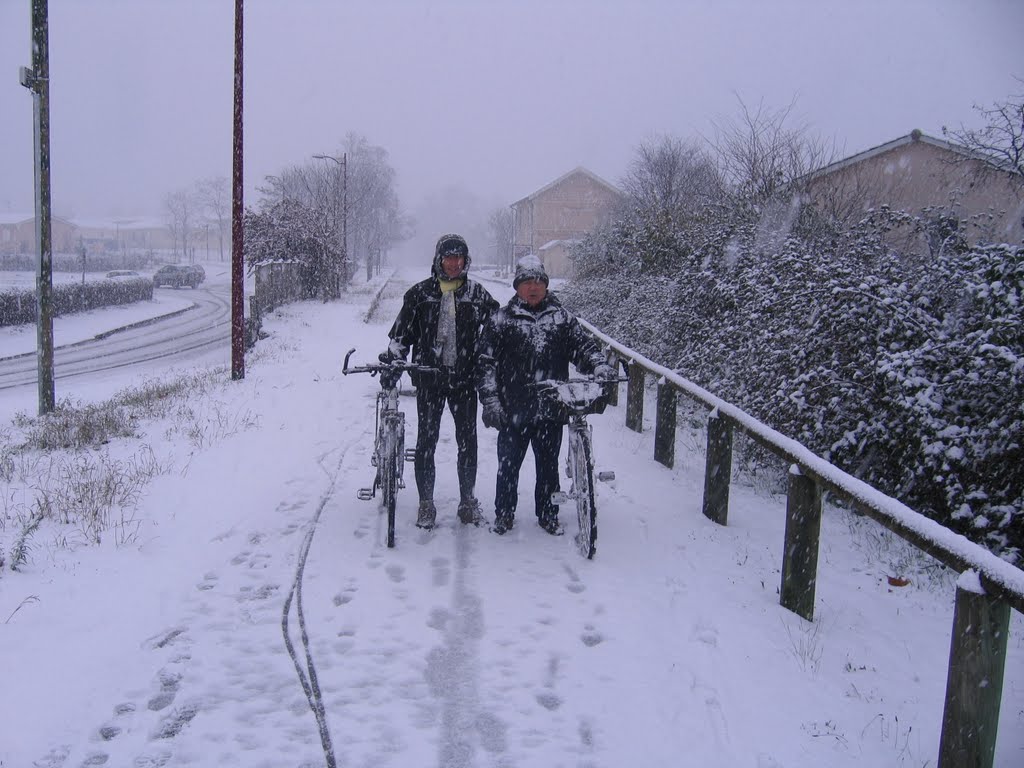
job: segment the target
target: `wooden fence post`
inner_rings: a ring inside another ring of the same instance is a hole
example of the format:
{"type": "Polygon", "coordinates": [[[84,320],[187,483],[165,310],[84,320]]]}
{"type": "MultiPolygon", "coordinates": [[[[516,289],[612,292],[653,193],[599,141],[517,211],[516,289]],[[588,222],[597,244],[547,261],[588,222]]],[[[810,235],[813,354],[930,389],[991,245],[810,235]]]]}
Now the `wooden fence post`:
{"type": "Polygon", "coordinates": [[[809,621],[813,619],[822,504],[820,489],[815,481],[803,474],[797,465],[790,467],[780,597],[781,605],[809,621]]]}
{"type": "Polygon", "coordinates": [[[629,380],[627,386],[627,399],[625,423],[626,427],[638,433],[642,432],[644,388],[645,384],[645,371],[637,362],[633,361],[629,366],[629,380]]]}
{"type": "Polygon", "coordinates": [[[654,447],[654,459],[668,468],[674,467],[674,455],[677,409],[677,392],[668,382],[663,379],[657,384],[657,402],[654,447]]]}
{"type": "Polygon", "coordinates": [[[993,766],[1007,646],[1010,608],[1008,604],[986,594],[974,573],[969,571],[961,576],[957,584],[947,686],[939,749],[938,768],[989,768],[993,766]]]}
{"type": "Polygon", "coordinates": [[[727,525],[729,493],[731,476],[732,438],[732,427],[720,417],[716,408],[709,416],[707,428],[707,444],[704,491],[702,512],[705,516],[721,525],[727,525]]]}
{"type": "MultiPolygon", "coordinates": [[[[617,381],[607,385],[608,399],[608,404],[612,406],[617,406],[619,402],[619,383],[617,381]]],[[[617,376],[619,369],[619,358],[610,351],[607,352],[606,357],[608,364],[615,368],[617,376]]]]}

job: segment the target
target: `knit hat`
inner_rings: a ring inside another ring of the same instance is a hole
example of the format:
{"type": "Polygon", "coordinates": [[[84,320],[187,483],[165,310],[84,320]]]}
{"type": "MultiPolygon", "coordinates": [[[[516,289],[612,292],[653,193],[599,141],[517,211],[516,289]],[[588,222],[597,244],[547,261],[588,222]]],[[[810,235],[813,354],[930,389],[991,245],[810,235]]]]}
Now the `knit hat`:
{"type": "Polygon", "coordinates": [[[452,233],[443,235],[438,240],[435,247],[435,253],[432,268],[434,274],[440,278],[448,279],[441,267],[441,262],[444,256],[451,255],[459,255],[465,257],[465,265],[462,272],[458,277],[465,277],[471,262],[467,241],[460,235],[452,233]]]}
{"type": "Polygon", "coordinates": [[[524,256],[517,262],[515,276],[513,282],[513,287],[517,289],[520,283],[529,280],[537,280],[549,285],[549,279],[544,269],[543,263],[536,255],[531,253],[524,256]]]}

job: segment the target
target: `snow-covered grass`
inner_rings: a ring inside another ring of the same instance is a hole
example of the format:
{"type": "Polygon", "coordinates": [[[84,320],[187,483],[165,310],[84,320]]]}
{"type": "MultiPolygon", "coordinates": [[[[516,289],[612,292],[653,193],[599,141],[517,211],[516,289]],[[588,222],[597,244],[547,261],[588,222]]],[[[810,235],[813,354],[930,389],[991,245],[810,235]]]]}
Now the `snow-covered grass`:
{"type": "MultiPolygon", "coordinates": [[[[720,528],[700,515],[704,450],[697,432],[680,430],[672,471],[653,463],[653,423],[640,435],[623,428],[623,404],[592,418],[598,469],[615,469],[616,480],[600,486],[598,554],[592,562],[577,556],[568,537],[552,538],[532,522],[532,459],[524,465],[516,527],[505,537],[455,522],[457,491],[452,423],[445,418],[438,455],[439,528],[429,533],[414,528],[415,494],[410,464],[400,496],[396,549],[383,546],[384,523],[377,503],[356,501],[356,489],[370,484],[375,378],[340,375],[341,357],[356,346],[355,362],[376,357],[397,304],[389,298],[371,325],[361,322],[375,286],[361,286],[336,303],[307,302],[283,308],[264,321],[271,336],[258,344],[239,383],[219,370],[163,410],[138,414],[134,436],[79,450],[12,450],[28,436],[31,420],[7,425],[7,455],[15,462],[75,461],[87,454],[112,464],[150,451],[157,471],[122,513],[132,535],[91,538],[58,515],[44,517],[29,536],[20,568],[0,574],[0,658],[5,659],[0,707],[0,764],[5,766],[174,765],[323,766],[320,734],[281,633],[285,606],[301,669],[314,667],[338,766],[668,766],[935,766],[944,694],[955,578],[865,518],[828,507],[822,526],[815,622],[806,622],[778,605],[785,502],[758,479],[738,478],[730,497],[729,526],[720,528]],[[305,659],[295,611],[301,598],[309,656],[305,659]],[[910,579],[905,587],[889,586],[890,575],[910,579]]],[[[995,765],[1012,768],[1024,761],[1024,621],[1013,614],[995,765]]],[[[13,476],[4,481],[3,542],[32,504],[33,487],[13,476]]],[[[494,431],[481,429],[478,495],[490,510],[496,464],[494,431]]],[[[79,385],[83,404],[100,403],[125,386],[148,386],[127,376],[79,385]]],[[[32,392],[0,397],[3,413],[31,409],[32,392]]],[[[415,430],[415,401],[403,398],[410,438],[415,430]]],[[[511,294],[506,284],[487,282],[499,300],[511,294]]]]}

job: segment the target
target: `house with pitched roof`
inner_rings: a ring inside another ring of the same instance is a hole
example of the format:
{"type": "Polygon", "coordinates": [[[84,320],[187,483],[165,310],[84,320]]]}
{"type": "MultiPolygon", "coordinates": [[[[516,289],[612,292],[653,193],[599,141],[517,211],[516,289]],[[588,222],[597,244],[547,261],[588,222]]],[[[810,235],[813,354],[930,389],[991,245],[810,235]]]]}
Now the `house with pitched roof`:
{"type": "Polygon", "coordinates": [[[938,215],[951,215],[958,219],[963,233],[970,242],[995,242],[1020,243],[1024,235],[1024,178],[966,147],[915,130],[906,135],[825,166],[800,180],[810,199],[827,214],[846,221],[862,216],[866,210],[884,205],[916,215],[929,207],[938,215]]]}
{"type": "Polygon", "coordinates": [[[613,185],[581,166],[572,170],[529,195],[511,204],[513,216],[514,257],[518,258],[527,253],[534,253],[540,257],[550,277],[571,277],[571,263],[568,254],[571,243],[601,225],[624,194],[613,185]]]}
{"type": "MultiPolygon", "coordinates": [[[[0,213],[0,254],[30,254],[36,252],[35,216],[31,213],[0,213]]],[[[72,222],[59,216],[52,216],[50,228],[51,245],[53,252],[73,252],[78,242],[78,227],[72,222]]]]}

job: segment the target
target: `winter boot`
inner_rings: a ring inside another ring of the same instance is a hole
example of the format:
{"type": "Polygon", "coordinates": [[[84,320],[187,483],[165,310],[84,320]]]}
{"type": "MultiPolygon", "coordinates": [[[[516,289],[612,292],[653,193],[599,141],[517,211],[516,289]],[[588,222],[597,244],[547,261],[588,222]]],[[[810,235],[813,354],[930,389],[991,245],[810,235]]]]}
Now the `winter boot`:
{"type": "Polygon", "coordinates": [[[470,496],[462,499],[458,507],[457,515],[460,522],[464,524],[480,525],[483,520],[481,508],[478,500],[474,497],[470,496]]]}
{"type": "Polygon", "coordinates": [[[491,531],[499,535],[503,535],[513,527],[514,523],[514,518],[512,514],[504,514],[500,513],[496,515],[494,524],[491,527],[491,531]]]}
{"type": "Polygon", "coordinates": [[[436,516],[437,512],[435,504],[432,500],[422,500],[419,502],[418,515],[416,522],[417,527],[429,530],[435,526],[436,522],[436,516]]]}
{"type": "Polygon", "coordinates": [[[538,523],[542,529],[551,535],[556,536],[563,535],[564,531],[558,519],[557,513],[543,513],[538,518],[538,523]]]}

